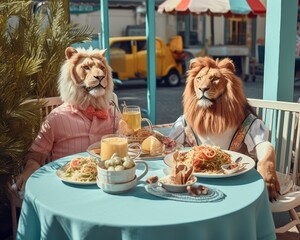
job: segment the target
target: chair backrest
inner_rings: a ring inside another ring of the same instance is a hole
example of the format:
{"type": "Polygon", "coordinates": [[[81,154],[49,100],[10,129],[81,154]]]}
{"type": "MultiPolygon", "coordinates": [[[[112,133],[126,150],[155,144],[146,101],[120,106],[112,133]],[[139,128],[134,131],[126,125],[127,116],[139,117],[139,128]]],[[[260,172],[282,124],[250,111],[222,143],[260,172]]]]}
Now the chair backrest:
{"type": "Polygon", "coordinates": [[[269,140],[273,143],[275,150],[277,158],[277,171],[282,173],[286,173],[291,174],[292,178],[295,183],[299,182],[299,163],[300,126],[299,128],[300,120],[300,103],[295,103],[289,102],[254,99],[248,98],[248,102],[253,108],[258,116],[264,121],[270,132],[269,140]]]}
{"type": "Polygon", "coordinates": [[[60,97],[48,97],[50,98],[45,98],[45,103],[44,107],[40,109],[41,113],[42,118],[43,117],[46,117],[52,110],[62,104],[62,101],[60,97]]]}
{"type": "MultiPolygon", "coordinates": [[[[47,115],[55,108],[62,104],[63,103],[60,97],[49,97],[44,99],[45,103],[45,105],[40,109],[41,121],[41,125],[47,115]]],[[[50,162],[51,160],[51,155],[49,155],[46,161],[46,162],[50,162]]]]}
{"type": "MultiPolygon", "coordinates": [[[[63,103],[60,97],[49,97],[47,98],[41,99],[39,100],[45,102],[44,103],[44,106],[41,108],[40,109],[41,123],[48,114],[55,108],[63,103]]],[[[25,101],[27,102],[37,102],[38,100],[39,99],[32,99],[30,100],[25,101]]]]}
{"type": "MultiPolygon", "coordinates": [[[[21,208],[22,203],[22,199],[20,198],[14,184],[13,186],[11,182],[8,182],[8,184],[7,195],[10,202],[11,207],[12,227],[13,235],[13,239],[16,239],[17,227],[18,218],[16,208],[21,208]]],[[[44,117],[46,117],[53,109],[62,104],[62,100],[58,97],[51,97],[43,99],[45,101],[45,105],[40,109],[41,117],[41,122],[43,121],[44,117]]],[[[33,100],[29,100],[26,102],[35,102],[38,100],[36,99],[31,99],[33,100]]]]}

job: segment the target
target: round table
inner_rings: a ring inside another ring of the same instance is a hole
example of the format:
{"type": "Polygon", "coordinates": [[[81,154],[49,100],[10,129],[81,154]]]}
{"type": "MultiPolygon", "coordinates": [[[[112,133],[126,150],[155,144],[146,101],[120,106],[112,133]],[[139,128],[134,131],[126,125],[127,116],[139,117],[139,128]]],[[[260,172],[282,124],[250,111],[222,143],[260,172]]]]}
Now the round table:
{"type": "Polygon", "coordinates": [[[56,170],[76,156],[88,156],[87,152],[63,158],[50,163],[37,170],[27,181],[23,203],[19,221],[17,239],[70,239],[74,240],[91,239],[125,239],[131,240],[140,239],[144,240],[177,239],[233,240],[276,239],[275,230],[265,184],[259,173],[254,169],[238,176],[223,178],[198,178],[198,182],[209,187],[219,189],[225,194],[225,198],[219,201],[198,203],[177,201],[162,198],[149,194],[145,189],[147,176],[163,176],[166,165],[162,159],[146,160],[149,166],[149,173],[140,181],[136,187],[125,193],[117,195],[105,193],[96,185],[81,185],[67,184],[56,176],[56,170]]]}

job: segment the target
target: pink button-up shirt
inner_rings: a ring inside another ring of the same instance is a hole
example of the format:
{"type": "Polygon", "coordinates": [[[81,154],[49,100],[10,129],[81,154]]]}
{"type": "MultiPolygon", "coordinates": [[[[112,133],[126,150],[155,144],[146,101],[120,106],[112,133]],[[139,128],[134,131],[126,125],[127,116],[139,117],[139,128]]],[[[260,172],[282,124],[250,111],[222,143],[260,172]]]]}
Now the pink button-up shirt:
{"type": "Polygon", "coordinates": [[[65,103],[54,109],[47,117],[45,121],[42,125],[39,133],[37,137],[30,148],[30,152],[42,153],[47,155],[50,154],[52,161],[62,157],[73,154],[86,151],[90,145],[98,141],[100,142],[101,137],[106,134],[112,134],[117,128],[121,115],[118,111],[111,107],[107,119],[100,119],[95,116],[89,117],[83,112],[74,108],[71,104],[65,103]],[[115,113],[116,118],[113,117],[115,113]]]}

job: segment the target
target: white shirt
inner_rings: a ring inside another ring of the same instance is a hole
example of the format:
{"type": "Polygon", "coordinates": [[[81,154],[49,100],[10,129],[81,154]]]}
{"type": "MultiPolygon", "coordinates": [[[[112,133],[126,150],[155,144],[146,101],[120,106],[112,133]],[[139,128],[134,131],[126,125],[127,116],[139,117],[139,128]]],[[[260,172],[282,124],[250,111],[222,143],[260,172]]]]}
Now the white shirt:
{"type": "MultiPolygon", "coordinates": [[[[249,129],[245,137],[244,142],[246,144],[248,152],[250,153],[254,150],[255,146],[262,142],[268,141],[269,131],[261,119],[256,119],[252,124],[249,129]]],[[[224,133],[220,134],[213,134],[201,136],[199,135],[197,136],[200,141],[199,145],[211,145],[220,146],[221,149],[229,149],[232,140],[237,129],[229,128],[224,133]]],[[[169,136],[173,139],[182,144],[186,144],[185,128],[187,127],[184,119],[183,114],[175,121],[170,132],[169,136]]]]}

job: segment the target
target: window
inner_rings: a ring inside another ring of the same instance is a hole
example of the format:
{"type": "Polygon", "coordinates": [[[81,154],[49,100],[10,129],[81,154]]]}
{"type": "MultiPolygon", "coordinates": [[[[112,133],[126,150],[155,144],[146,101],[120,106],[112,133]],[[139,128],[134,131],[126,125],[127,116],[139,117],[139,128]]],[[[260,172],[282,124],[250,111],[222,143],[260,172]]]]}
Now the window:
{"type": "Polygon", "coordinates": [[[142,51],[147,50],[146,40],[138,40],[137,43],[137,51],[142,51]]]}
{"type": "Polygon", "coordinates": [[[191,16],[191,30],[197,32],[198,30],[198,22],[202,21],[200,20],[200,16],[192,15],[191,16]]]}
{"type": "Polygon", "coordinates": [[[125,53],[129,54],[132,53],[131,46],[131,42],[130,40],[128,41],[124,41],[116,42],[112,44],[111,48],[117,48],[121,49],[125,51],[125,53]]]}
{"type": "Polygon", "coordinates": [[[185,16],[183,15],[177,15],[177,31],[184,31],[185,27],[185,16]]]}
{"type": "Polygon", "coordinates": [[[226,33],[226,38],[225,40],[226,44],[242,45],[246,45],[246,39],[247,23],[247,19],[245,18],[228,18],[227,21],[225,33],[226,31],[227,35],[226,33]]]}
{"type": "Polygon", "coordinates": [[[194,15],[182,15],[178,14],[177,17],[177,34],[182,36],[184,43],[185,47],[192,46],[196,46],[198,47],[204,44],[204,36],[203,32],[204,26],[204,16],[194,15]],[[189,39],[187,43],[185,40],[185,36],[188,32],[189,33],[188,37],[189,39]]]}

